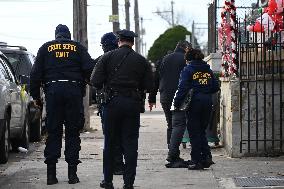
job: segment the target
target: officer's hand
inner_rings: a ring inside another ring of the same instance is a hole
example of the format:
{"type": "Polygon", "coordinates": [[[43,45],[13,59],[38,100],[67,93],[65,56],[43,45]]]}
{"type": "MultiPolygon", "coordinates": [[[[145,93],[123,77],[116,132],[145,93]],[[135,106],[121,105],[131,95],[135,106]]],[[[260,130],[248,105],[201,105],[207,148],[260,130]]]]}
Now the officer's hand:
{"type": "Polygon", "coordinates": [[[151,112],[153,108],[153,105],[156,109],[156,103],[149,103],[149,107],[150,111],[151,112]]]}
{"type": "Polygon", "coordinates": [[[37,100],[33,100],[34,106],[37,107],[42,107],[43,106],[43,102],[39,99],[35,99],[37,100]]]}

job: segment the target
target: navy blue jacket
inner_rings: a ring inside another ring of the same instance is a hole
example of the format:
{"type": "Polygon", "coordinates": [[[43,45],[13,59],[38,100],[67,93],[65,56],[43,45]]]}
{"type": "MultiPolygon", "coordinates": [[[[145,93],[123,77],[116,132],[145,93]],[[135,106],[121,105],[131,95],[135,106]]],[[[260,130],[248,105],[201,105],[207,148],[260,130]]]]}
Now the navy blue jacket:
{"type": "Polygon", "coordinates": [[[91,73],[93,69],[94,65],[93,61],[88,52],[86,48],[79,43],[66,38],[60,38],[48,42],[42,45],[38,51],[35,62],[32,69],[30,77],[30,87],[31,96],[35,99],[40,98],[40,87],[44,84],[51,81],[62,80],[78,81],[83,83],[85,80],[89,80],[91,73]]]}
{"type": "Polygon", "coordinates": [[[211,94],[217,92],[219,89],[219,82],[218,82],[208,64],[202,60],[192,60],[182,71],[180,75],[179,83],[178,88],[176,95],[174,99],[174,106],[177,107],[181,104],[187,93],[190,89],[194,89],[194,94],[192,95],[195,95],[199,93],[211,94]]]}

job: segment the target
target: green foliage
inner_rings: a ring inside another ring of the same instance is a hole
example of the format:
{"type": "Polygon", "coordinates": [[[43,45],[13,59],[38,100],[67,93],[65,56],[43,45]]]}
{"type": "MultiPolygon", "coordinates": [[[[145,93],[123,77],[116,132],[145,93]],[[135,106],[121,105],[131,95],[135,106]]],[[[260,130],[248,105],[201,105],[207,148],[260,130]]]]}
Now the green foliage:
{"type": "Polygon", "coordinates": [[[183,40],[185,40],[185,36],[187,35],[191,35],[191,31],[190,33],[184,26],[179,25],[165,31],[164,33],[160,35],[158,39],[156,39],[152,47],[149,49],[148,54],[148,59],[153,62],[155,62],[162,57],[166,55],[169,50],[174,50],[178,41],[183,40]]]}

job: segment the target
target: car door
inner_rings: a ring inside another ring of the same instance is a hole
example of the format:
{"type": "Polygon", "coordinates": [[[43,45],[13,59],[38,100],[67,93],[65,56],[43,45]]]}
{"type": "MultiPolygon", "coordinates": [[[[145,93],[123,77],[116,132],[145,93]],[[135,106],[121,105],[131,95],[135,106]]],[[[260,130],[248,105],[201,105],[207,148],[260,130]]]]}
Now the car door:
{"type": "Polygon", "coordinates": [[[24,122],[26,110],[25,108],[26,104],[25,102],[26,94],[25,95],[21,87],[21,86],[18,85],[15,77],[8,62],[4,59],[1,63],[2,69],[6,70],[6,74],[5,78],[9,81],[9,91],[11,94],[11,110],[12,108],[11,115],[11,120],[10,124],[11,132],[11,136],[16,135],[21,132],[24,122]]]}
{"type": "MultiPolygon", "coordinates": [[[[6,79],[7,75],[7,74],[4,68],[1,63],[0,64],[0,119],[2,119],[2,121],[5,117],[6,107],[10,101],[10,95],[7,91],[7,85],[9,85],[9,81],[6,79]]],[[[1,56],[0,58],[0,62],[2,61],[1,56]]]]}

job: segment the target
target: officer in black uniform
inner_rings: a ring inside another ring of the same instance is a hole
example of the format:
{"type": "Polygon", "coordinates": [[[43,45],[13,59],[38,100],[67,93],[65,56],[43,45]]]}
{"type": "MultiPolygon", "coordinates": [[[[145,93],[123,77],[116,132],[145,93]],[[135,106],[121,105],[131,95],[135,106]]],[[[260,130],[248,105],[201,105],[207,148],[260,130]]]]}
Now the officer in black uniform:
{"type": "Polygon", "coordinates": [[[79,43],[71,40],[71,34],[67,26],[59,24],[56,28],[55,33],[55,40],[43,44],[38,51],[31,73],[31,79],[30,83],[31,89],[31,94],[37,104],[40,104],[40,87],[43,87],[45,93],[47,117],[47,130],[48,134],[45,151],[44,150],[45,162],[47,165],[47,184],[50,185],[58,183],[56,176],[56,164],[61,155],[63,124],[65,125],[65,159],[68,164],[68,174],[69,184],[74,184],[79,182],[79,178],[77,176],[77,166],[80,162],[79,160],[80,142],[79,131],[82,126],[80,112],[83,106],[84,82],[89,79],[93,66],[92,60],[86,48],[79,43]]]}
{"type": "Polygon", "coordinates": [[[96,65],[91,77],[91,81],[94,86],[99,89],[104,86],[107,89],[109,97],[106,104],[103,109],[104,131],[105,136],[103,165],[104,173],[104,181],[99,185],[103,188],[112,189],[114,188],[112,183],[114,166],[114,150],[116,143],[116,136],[119,136],[123,150],[125,161],[125,169],[123,177],[124,181],[124,189],[132,189],[135,180],[138,152],[138,142],[140,122],[140,116],[141,100],[140,91],[151,90],[153,81],[151,69],[151,66],[144,57],[132,50],[132,46],[134,45],[134,39],[137,35],[133,32],[128,30],[122,30],[117,32],[119,39],[119,48],[104,54],[96,65]]]}
{"type": "MultiPolygon", "coordinates": [[[[105,33],[101,38],[101,46],[104,52],[105,53],[106,53],[113,50],[118,48],[118,39],[116,35],[112,32],[107,32],[109,33],[105,33]]],[[[120,143],[117,144],[115,148],[114,169],[114,175],[122,175],[124,170],[124,166],[122,150],[120,143]]],[[[99,109],[99,113],[97,113],[101,116],[102,120],[102,126],[104,129],[103,124],[103,119],[102,112],[104,104],[105,103],[102,103],[98,105],[99,109]]],[[[100,55],[99,57],[94,60],[96,64],[101,57],[100,55]]],[[[95,87],[94,86],[93,89],[93,97],[96,93],[95,87]]],[[[99,103],[101,102],[96,102],[99,103]]],[[[118,139],[119,141],[119,136],[118,139]]]]}
{"type": "Polygon", "coordinates": [[[178,110],[188,90],[193,89],[193,93],[189,109],[186,113],[187,113],[187,128],[189,132],[190,141],[191,145],[191,161],[189,161],[188,169],[192,169],[194,170],[207,168],[214,164],[206,136],[206,132],[205,131],[208,125],[209,120],[212,109],[212,94],[219,90],[219,84],[208,64],[202,60],[204,56],[199,49],[193,49],[185,54],[185,59],[191,62],[185,67],[181,73],[178,88],[178,90],[174,99],[174,108],[178,110]]]}

